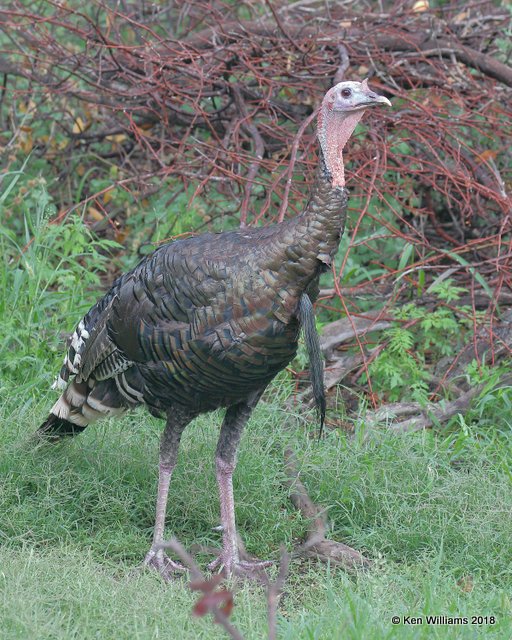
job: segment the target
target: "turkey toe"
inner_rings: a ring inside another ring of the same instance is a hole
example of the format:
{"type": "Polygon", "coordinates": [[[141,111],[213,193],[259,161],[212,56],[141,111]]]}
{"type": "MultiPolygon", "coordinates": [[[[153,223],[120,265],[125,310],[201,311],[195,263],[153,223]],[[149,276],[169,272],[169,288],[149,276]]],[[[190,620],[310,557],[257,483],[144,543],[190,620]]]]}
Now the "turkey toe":
{"type": "Polygon", "coordinates": [[[157,570],[165,581],[169,581],[178,574],[186,572],[186,568],[179,563],[172,560],[164,553],[162,549],[155,549],[152,547],[145,557],[144,566],[157,570]]]}

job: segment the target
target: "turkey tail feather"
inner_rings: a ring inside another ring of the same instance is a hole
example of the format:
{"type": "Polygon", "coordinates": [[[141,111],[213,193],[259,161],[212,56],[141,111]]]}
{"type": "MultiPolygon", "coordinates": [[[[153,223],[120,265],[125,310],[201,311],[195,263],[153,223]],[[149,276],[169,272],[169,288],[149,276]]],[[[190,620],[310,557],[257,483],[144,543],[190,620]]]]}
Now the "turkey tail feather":
{"type": "Polygon", "coordinates": [[[87,427],[75,424],[66,419],[57,417],[56,415],[51,413],[46,421],[41,425],[37,431],[37,435],[48,440],[57,440],[63,437],[76,435],[85,429],[87,427]]]}
{"type": "Polygon", "coordinates": [[[312,303],[308,295],[305,293],[301,296],[300,303],[300,318],[303,331],[310,364],[310,378],[315,402],[320,418],[320,426],[319,437],[321,437],[325,420],[326,408],[326,402],[323,371],[323,364],[319,338],[315,322],[315,317],[312,303]]]}
{"type": "Polygon", "coordinates": [[[39,429],[37,433],[43,437],[58,438],[62,436],[78,434],[86,428],[88,424],[95,421],[108,416],[120,415],[127,410],[127,403],[120,396],[114,380],[78,382],[74,379],[64,391],[52,408],[50,415],[46,421],[39,429]]]}

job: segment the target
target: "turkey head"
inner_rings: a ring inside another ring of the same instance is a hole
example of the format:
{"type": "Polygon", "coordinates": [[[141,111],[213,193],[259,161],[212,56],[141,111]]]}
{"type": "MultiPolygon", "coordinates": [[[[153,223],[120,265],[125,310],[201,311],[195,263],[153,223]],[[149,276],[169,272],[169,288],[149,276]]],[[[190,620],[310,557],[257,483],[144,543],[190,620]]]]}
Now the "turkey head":
{"type": "Polygon", "coordinates": [[[318,137],[327,168],[332,178],[332,187],[345,187],[345,180],[343,158],[342,153],[345,145],[363,114],[367,108],[381,104],[392,105],[388,99],[373,92],[369,89],[367,79],[361,82],[345,81],[337,84],[327,92],[322,103],[318,117],[318,137]]]}

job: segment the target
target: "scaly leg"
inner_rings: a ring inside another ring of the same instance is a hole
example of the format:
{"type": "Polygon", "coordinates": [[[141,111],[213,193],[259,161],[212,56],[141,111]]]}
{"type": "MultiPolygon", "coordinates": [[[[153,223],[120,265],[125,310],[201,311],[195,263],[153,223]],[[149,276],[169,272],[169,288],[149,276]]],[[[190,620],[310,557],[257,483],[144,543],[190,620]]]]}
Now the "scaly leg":
{"type": "Polygon", "coordinates": [[[157,495],[155,524],[153,538],[153,543],[145,558],[145,565],[156,569],[165,580],[169,580],[174,572],[182,572],[186,569],[180,564],[170,559],[159,546],[163,541],[167,501],[171,476],[176,464],[180,440],[184,429],[195,416],[180,409],[175,409],[168,413],[166,426],[162,436],[160,447],[158,491],[157,495]]]}
{"type": "Polygon", "coordinates": [[[261,578],[261,570],[272,563],[268,562],[240,560],[235,518],[234,500],[232,478],[236,465],[236,453],[243,429],[263,391],[259,391],[249,402],[239,403],[228,408],[223,422],[216,452],[216,474],[219,491],[221,519],[223,534],[223,547],[219,557],[209,565],[210,570],[221,566],[227,575],[235,574],[258,579],[261,578]]]}

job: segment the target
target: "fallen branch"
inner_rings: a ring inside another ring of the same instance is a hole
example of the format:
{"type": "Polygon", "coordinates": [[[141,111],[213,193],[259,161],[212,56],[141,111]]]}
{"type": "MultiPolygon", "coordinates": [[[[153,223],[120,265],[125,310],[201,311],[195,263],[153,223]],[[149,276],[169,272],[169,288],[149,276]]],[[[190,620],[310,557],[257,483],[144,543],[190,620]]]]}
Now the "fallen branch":
{"type": "Polygon", "coordinates": [[[451,401],[443,401],[429,405],[422,409],[417,405],[422,414],[391,425],[393,431],[400,433],[415,431],[431,427],[437,423],[442,423],[446,422],[455,415],[466,412],[469,408],[472,400],[478,396],[484,388],[485,384],[481,384],[474,387],[455,400],[451,401]]]}
{"type": "Polygon", "coordinates": [[[303,517],[309,521],[308,531],[305,543],[294,550],[293,555],[297,557],[318,559],[325,562],[340,566],[349,571],[353,571],[359,568],[371,566],[371,562],[356,550],[342,543],[325,539],[326,530],[325,517],[320,508],[312,501],[299,477],[299,473],[296,462],[296,457],[291,448],[286,448],[285,453],[285,461],[286,485],[290,490],[290,498],[295,507],[300,511],[303,517]]]}
{"type": "Polygon", "coordinates": [[[351,316],[350,319],[345,317],[330,323],[323,328],[320,340],[320,346],[325,356],[328,357],[331,351],[340,344],[361,335],[371,332],[385,330],[392,326],[392,322],[372,317],[351,316]]]}
{"type": "Polygon", "coordinates": [[[359,369],[363,363],[364,357],[360,351],[351,355],[345,355],[337,358],[328,363],[325,369],[324,376],[324,382],[326,390],[327,391],[331,390],[353,371],[359,369]]]}
{"type": "MultiPolygon", "coordinates": [[[[441,401],[437,403],[431,403],[424,407],[416,403],[396,403],[382,406],[378,410],[367,413],[365,421],[368,426],[373,427],[386,420],[392,430],[398,433],[404,433],[421,430],[439,424],[445,423],[455,415],[464,413],[469,410],[472,400],[479,396],[486,387],[486,383],[480,383],[464,393],[457,399],[450,401],[441,401]],[[390,422],[394,417],[415,413],[413,417],[396,423],[390,422]]],[[[500,385],[509,385],[512,381],[512,375],[508,375],[501,378],[500,385]]]]}

